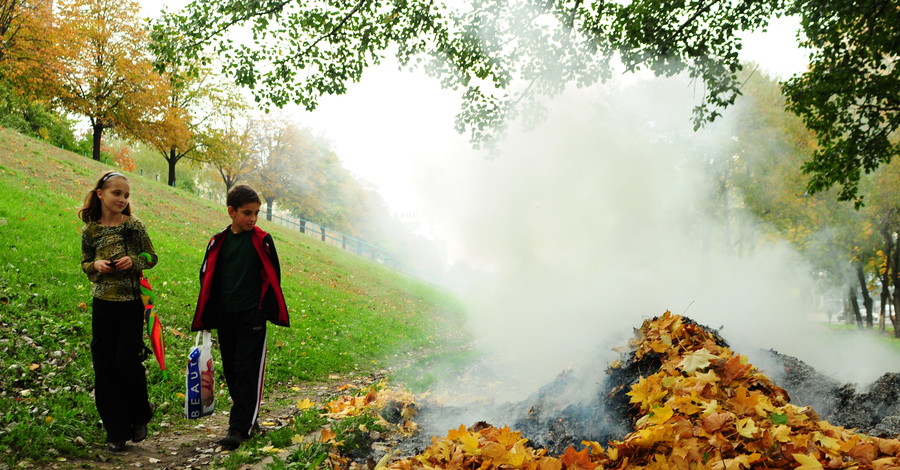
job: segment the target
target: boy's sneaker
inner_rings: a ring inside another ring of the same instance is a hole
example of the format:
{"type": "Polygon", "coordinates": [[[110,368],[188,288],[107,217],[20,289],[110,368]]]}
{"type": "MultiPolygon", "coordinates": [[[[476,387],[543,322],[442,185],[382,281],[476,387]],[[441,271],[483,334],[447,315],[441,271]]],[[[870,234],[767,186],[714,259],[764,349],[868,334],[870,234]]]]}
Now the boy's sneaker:
{"type": "Polygon", "coordinates": [[[218,443],[223,449],[228,450],[234,450],[239,447],[241,443],[244,439],[241,434],[230,429],[227,436],[219,441],[218,443]]]}
{"type": "Polygon", "coordinates": [[[138,425],[135,425],[133,429],[133,435],[131,439],[132,442],[137,443],[143,441],[147,437],[147,433],[148,429],[146,424],[142,424],[138,425]]]}

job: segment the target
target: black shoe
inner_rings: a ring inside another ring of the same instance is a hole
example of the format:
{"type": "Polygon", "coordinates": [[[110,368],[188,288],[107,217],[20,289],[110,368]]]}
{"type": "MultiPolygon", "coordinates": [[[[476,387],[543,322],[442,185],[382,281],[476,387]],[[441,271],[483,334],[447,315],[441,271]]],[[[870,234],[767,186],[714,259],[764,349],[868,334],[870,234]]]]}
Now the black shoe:
{"type": "Polygon", "coordinates": [[[147,436],[147,424],[141,424],[139,425],[135,425],[133,429],[133,435],[131,439],[132,442],[137,443],[143,441],[147,436]]]}
{"type": "Polygon", "coordinates": [[[228,435],[224,438],[219,441],[218,443],[223,449],[228,450],[234,450],[238,448],[244,439],[240,433],[233,431],[229,431],[228,435]]]}
{"type": "Polygon", "coordinates": [[[126,445],[125,441],[111,441],[106,443],[106,446],[108,450],[115,452],[120,452],[124,450],[126,446],[126,445]]]}

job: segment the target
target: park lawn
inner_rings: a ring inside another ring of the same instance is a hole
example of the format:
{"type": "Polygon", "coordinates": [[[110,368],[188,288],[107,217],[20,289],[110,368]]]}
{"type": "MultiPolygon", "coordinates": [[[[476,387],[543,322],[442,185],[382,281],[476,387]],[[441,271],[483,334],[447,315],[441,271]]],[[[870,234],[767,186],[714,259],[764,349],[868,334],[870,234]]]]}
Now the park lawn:
{"type": "MultiPolygon", "coordinates": [[[[75,215],[88,189],[108,166],[0,128],[0,461],[11,465],[83,455],[105,439],[91,395],[93,376],[90,360],[90,283],[80,269],[80,222],[75,215]]],[[[270,326],[266,394],[303,381],[320,381],[334,375],[365,374],[396,365],[426,363],[440,356],[463,357],[467,336],[463,327],[463,305],[450,293],[291,230],[260,221],[260,226],[273,235],[282,265],[283,286],[292,321],[290,329],[270,326]]],[[[199,267],[208,238],[229,223],[225,208],[136,174],[130,174],[134,213],[145,222],[159,257],[159,265],[145,273],[153,284],[158,312],[165,328],[169,377],[165,380],[152,359],[148,360],[151,401],[156,410],[151,430],[161,422],[176,426],[183,423],[183,369],[187,352],[195,337],[189,330],[197,293],[199,267]]]]}

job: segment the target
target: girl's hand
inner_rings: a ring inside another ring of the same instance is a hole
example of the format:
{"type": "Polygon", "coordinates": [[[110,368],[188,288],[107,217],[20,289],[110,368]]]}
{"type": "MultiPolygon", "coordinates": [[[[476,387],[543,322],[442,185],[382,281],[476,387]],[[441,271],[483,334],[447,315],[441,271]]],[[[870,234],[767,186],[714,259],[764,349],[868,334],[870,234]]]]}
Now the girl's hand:
{"type": "Polygon", "coordinates": [[[115,271],[115,264],[108,260],[97,260],[93,262],[93,267],[97,272],[104,273],[109,273],[115,271]]]}
{"type": "Polygon", "coordinates": [[[133,266],[133,259],[129,256],[125,256],[118,259],[115,263],[115,268],[119,270],[130,270],[133,266]]]}

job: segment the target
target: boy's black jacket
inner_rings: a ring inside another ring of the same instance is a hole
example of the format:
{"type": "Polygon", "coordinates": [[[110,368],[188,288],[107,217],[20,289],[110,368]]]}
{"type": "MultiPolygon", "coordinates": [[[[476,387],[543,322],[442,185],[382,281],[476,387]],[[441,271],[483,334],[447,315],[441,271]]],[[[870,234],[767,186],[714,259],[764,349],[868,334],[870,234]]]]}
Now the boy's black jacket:
{"type": "MultiPolygon", "coordinates": [[[[286,305],[280,283],[280,265],[271,235],[254,225],[252,233],[252,243],[258,254],[262,263],[261,278],[261,296],[259,304],[259,308],[272,323],[281,326],[290,326],[289,318],[286,305]]],[[[194,318],[191,329],[195,331],[214,329],[218,326],[215,311],[209,308],[215,279],[216,265],[220,251],[230,226],[221,232],[215,235],[210,239],[200,271],[200,291],[194,318]]]]}

